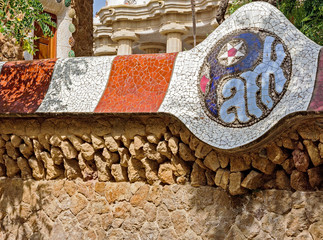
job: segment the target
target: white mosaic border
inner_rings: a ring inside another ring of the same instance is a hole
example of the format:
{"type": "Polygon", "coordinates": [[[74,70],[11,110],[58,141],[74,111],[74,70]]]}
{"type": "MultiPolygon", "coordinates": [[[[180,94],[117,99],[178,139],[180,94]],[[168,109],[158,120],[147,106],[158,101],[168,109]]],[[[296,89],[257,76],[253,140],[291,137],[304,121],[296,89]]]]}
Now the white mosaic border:
{"type": "Polygon", "coordinates": [[[45,98],[36,112],[94,112],[95,109],[106,87],[109,77],[112,64],[114,57],[88,57],[74,58],[60,59],[56,62],[51,82],[45,98]]]}
{"type": "Polygon", "coordinates": [[[0,62],[0,74],[2,69],[3,65],[7,62],[0,62]]]}
{"type": "Polygon", "coordinates": [[[310,102],[313,92],[315,82],[319,52],[321,47],[307,38],[290,23],[279,10],[267,3],[261,2],[256,2],[243,6],[238,10],[227,20],[223,23],[204,41],[192,50],[180,53],[177,57],[174,68],[173,74],[167,94],[158,112],[170,113],[176,116],[201,140],[217,148],[224,149],[233,149],[247,144],[254,141],[263,135],[281,119],[291,113],[302,111],[306,111],[310,102]],[[281,100],[267,117],[260,121],[248,127],[238,128],[231,128],[222,126],[209,118],[202,108],[200,102],[197,84],[199,76],[199,71],[205,59],[211,50],[210,46],[214,46],[222,37],[231,32],[237,30],[251,27],[260,28],[273,32],[281,38],[287,47],[292,59],[292,73],[290,82],[286,92],[281,100]]]}

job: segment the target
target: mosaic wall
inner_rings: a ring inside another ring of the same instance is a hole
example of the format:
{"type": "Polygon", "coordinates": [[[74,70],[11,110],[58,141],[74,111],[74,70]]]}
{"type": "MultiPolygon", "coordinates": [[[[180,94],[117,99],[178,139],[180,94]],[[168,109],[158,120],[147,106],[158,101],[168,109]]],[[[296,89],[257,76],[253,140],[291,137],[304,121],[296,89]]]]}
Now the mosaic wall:
{"type": "Polygon", "coordinates": [[[322,108],[322,56],[318,59],[321,47],[308,39],[295,28],[277,9],[266,3],[256,1],[241,8],[215,30],[207,39],[192,50],[180,53],[88,58],[65,59],[28,62],[9,62],[4,64],[0,76],[0,112],[5,113],[59,112],[112,113],[156,112],[171,114],[183,122],[196,137],[214,147],[222,149],[233,149],[251,143],[265,134],[281,119],[295,112],[314,110],[319,112],[322,108]]]}

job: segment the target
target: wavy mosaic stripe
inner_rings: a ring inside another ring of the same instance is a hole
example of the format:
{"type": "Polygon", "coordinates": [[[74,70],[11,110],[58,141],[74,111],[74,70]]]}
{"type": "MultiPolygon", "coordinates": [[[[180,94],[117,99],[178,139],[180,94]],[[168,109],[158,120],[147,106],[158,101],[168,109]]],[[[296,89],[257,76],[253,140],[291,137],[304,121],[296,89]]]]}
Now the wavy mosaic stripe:
{"type": "Polygon", "coordinates": [[[83,57],[81,58],[77,58],[59,59],[56,64],[52,80],[45,98],[37,112],[93,112],[97,105],[103,93],[108,81],[111,67],[114,57],[83,57]]]}
{"type": "Polygon", "coordinates": [[[323,49],[321,49],[319,60],[318,67],[317,77],[312,99],[308,110],[319,111],[323,111],[323,49]]]}
{"type": "Polygon", "coordinates": [[[0,77],[0,112],[21,113],[30,113],[35,112],[42,102],[48,89],[56,60],[57,59],[47,59],[45,60],[29,61],[7,62],[2,67],[0,77]]]}
{"type": "Polygon", "coordinates": [[[157,112],[166,94],[171,77],[173,67],[177,53],[172,53],[168,54],[153,54],[139,55],[117,56],[114,60],[108,85],[98,105],[95,110],[95,112],[157,112]]]}

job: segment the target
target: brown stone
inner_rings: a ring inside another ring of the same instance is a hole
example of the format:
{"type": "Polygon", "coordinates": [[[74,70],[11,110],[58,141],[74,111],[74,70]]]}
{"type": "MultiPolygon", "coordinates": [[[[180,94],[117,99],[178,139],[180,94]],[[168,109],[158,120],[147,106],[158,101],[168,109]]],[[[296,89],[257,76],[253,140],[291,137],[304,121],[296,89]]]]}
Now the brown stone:
{"type": "Polygon", "coordinates": [[[299,140],[299,136],[297,132],[296,131],[292,131],[294,132],[290,132],[288,135],[290,139],[291,138],[293,140],[299,140]]]}
{"type": "Polygon", "coordinates": [[[83,144],[83,140],[80,138],[74,135],[70,134],[71,135],[67,135],[68,140],[69,140],[77,151],[81,151],[81,145],[83,144]]]}
{"type": "Polygon", "coordinates": [[[202,142],[200,142],[195,151],[195,155],[198,159],[199,158],[203,159],[207,154],[211,152],[212,148],[211,146],[202,142]]]}
{"type": "MultiPolygon", "coordinates": [[[[181,129],[179,133],[181,139],[183,143],[189,145],[189,142],[191,134],[189,130],[185,127],[181,128],[181,129]]],[[[175,135],[177,134],[172,134],[175,135]]]]}
{"type": "Polygon", "coordinates": [[[166,128],[165,121],[163,119],[159,118],[150,118],[147,120],[146,131],[148,134],[152,134],[156,136],[160,140],[163,135],[165,131],[166,133],[166,128]]]}
{"type": "Polygon", "coordinates": [[[12,158],[15,159],[17,159],[20,155],[18,150],[13,146],[11,142],[6,142],[5,147],[6,147],[7,155],[12,158]]]}
{"type": "Polygon", "coordinates": [[[78,161],[74,159],[64,159],[65,177],[70,180],[72,180],[78,178],[82,178],[82,175],[81,170],[79,166],[78,161]]]}
{"type": "Polygon", "coordinates": [[[94,134],[91,134],[91,138],[94,149],[97,150],[101,149],[105,147],[105,142],[103,138],[98,136],[94,134]]]}
{"type": "Polygon", "coordinates": [[[237,172],[233,173],[230,173],[229,191],[231,195],[240,195],[245,193],[248,191],[245,188],[241,187],[241,184],[243,176],[241,172],[237,172]]]}
{"type": "Polygon", "coordinates": [[[125,147],[129,148],[130,144],[132,141],[132,139],[131,139],[126,136],[122,134],[121,137],[121,141],[125,147]]]}
{"type": "Polygon", "coordinates": [[[298,171],[305,172],[307,171],[309,164],[309,158],[306,152],[304,152],[298,149],[297,149],[292,152],[292,153],[294,164],[294,165],[298,171]]]}
{"type": "Polygon", "coordinates": [[[181,130],[181,126],[179,122],[177,121],[173,121],[175,122],[171,122],[168,126],[169,130],[171,131],[172,135],[174,135],[178,136],[181,130]]]}
{"type": "Polygon", "coordinates": [[[258,188],[262,186],[263,184],[263,174],[260,173],[253,170],[244,178],[244,179],[241,184],[241,186],[248,189],[252,189],[253,190],[258,188]]]}
{"type": "Polygon", "coordinates": [[[119,182],[117,183],[111,183],[107,184],[105,194],[105,196],[107,200],[110,204],[113,203],[117,201],[129,201],[132,195],[131,191],[130,190],[130,184],[126,182],[119,182]]]}
{"type": "Polygon", "coordinates": [[[51,136],[48,134],[39,134],[38,136],[38,140],[41,145],[47,150],[50,150],[50,147],[49,140],[51,136]]]}
{"type": "Polygon", "coordinates": [[[141,136],[145,136],[146,132],[145,130],[145,126],[139,122],[132,119],[132,120],[127,121],[126,125],[125,126],[125,136],[131,139],[134,139],[134,136],[137,135],[141,136]]]}
{"type": "Polygon", "coordinates": [[[314,165],[315,166],[319,166],[319,165],[323,164],[323,158],[320,157],[319,151],[318,149],[313,142],[308,140],[304,140],[303,142],[306,148],[311,160],[314,165]]]}
{"type": "Polygon", "coordinates": [[[323,158],[323,144],[321,143],[318,144],[318,148],[320,155],[320,157],[323,158]]]}
{"type": "Polygon", "coordinates": [[[171,159],[172,153],[166,141],[160,141],[157,146],[156,150],[161,154],[165,156],[167,159],[171,159]]]}
{"type": "Polygon", "coordinates": [[[173,136],[173,137],[170,138],[168,142],[168,146],[170,149],[173,155],[176,155],[178,153],[179,145],[178,147],[179,142],[178,138],[177,138],[173,136]]]}
{"type": "Polygon", "coordinates": [[[323,181],[323,166],[319,166],[319,167],[312,168],[307,170],[307,171],[309,178],[309,182],[312,188],[315,188],[320,186],[323,181]]]}
{"type": "Polygon", "coordinates": [[[53,160],[56,165],[60,165],[63,162],[64,156],[60,148],[54,147],[52,147],[50,153],[51,151],[51,156],[53,160]]]}
{"type": "Polygon", "coordinates": [[[286,159],[282,164],[281,164],[283,168],[286,172],[286,173],[291,174],[295,166],[294,165],[294,160],[291,158],[286,159]]]}
{"type": "Polygon", "coordinates": [[[70,159],[74,159],[76,158],[78,153],[77,152],[75,148],[74,148],[70,142],[66,141],[62,141],[60,146],[64,156],[66,157],[64,158],[70,159]]]}
{"type": "Polygon", "coordinates": [[[140,160],[145,157],[143,148],[141,148],[137,150],[135,149],[134,142],[131,142],[129,147],[129,151],[132,157],[137,159],[140,160]]]}
{"type": "Polygon", "coordinates": [[[190,139],[189,146],[192,151],[195,151],[197,148],[200,142],[201,142],[198,138],[193,135],[191,135],[190,139]]]}
{"type": "Polygon", "coordinates": [[[120,157],[120,165],[124,167],[128,167],[128,163],[131,157],[129,152],[127,148],[118,148],[118,152],[120,157]]]}
{"type": "Polygon", "coordinates": [[[284,148],[290,149],[294,149],[295,147],[294,143],[290,138],[284,137],[286,138],[282,138],[282,143],[284,148]]]}
{"type": "Polygon", "coordinates": [[[153,184],[155,182],[159,180],[158,175],[158,163],[155,161],[151,160],[147,158],[143,158],[141,161],[145,169],[145,174],[147,181],[149,184],[153,184]]]}
{"type": "Polygon", "coordinates": [[[102,155],[108,167],[111,167],[111,165],[119,162],[120,157],[118,153],[113,153],[106,148],[104,148],[102,152],[102,155]]]}
{"type": "Polygon", "coordinates": [[[46,171],[46,179],[50,180],[53,179],[57,178],[63,175],[64,173],[65,172],[56,165],[55,164],[53,160],[50,156],[48,152],[41,152],[40,154],[41,158],[44,163],[44,164],[46,171]]]}
{"type": "Polygon", "coordinates": [[[148,142],[155,144],[158,144],[159,140],[158,136],[157,138],[156,135],[152,134],[148,134],[150,135],[147,135],[147,138],[148,142]]]}
{"type": "Polygon", "coordinates": [[[276,173],[276,177],[275,182],[276,180],[276,186],[278,189],[285,190],[289,190],[291,189],[290,184],[290,180],[288,176],[287,175],[284,170],[278,170],[276,173]]]}
{"type": "Polygon", "coordinates": [[[43,146],[35,139],[33,139],[34,152],[35,156],[38,160],[41,160],[40,154],[43,148],[43,146]]]}
{"type": "Polygon", "coordinates": [[[156,145],[148,142],[146,143],[145,143],[143,147],[144,155],[146,157],[150,159],[159,162],[157,163],[161,163],[164,162],[165,158],[163,155],[156,150],[156,145]]]}
{"type": "Polygon", "coordinates": [[[217,153],[215,151],[211,151],[205,158],[204,162],[203,162],[206,167],[215,172],[217,171],[217,170],[220,166],[220,164],[217,153]]]}
{"type": "Polygon", "coordinates": [[[28,159],[29,166],[32,168],[32,176],[37,180],[44,179],[45,175],[45,172],[43,164],[41,161],[32,156],[32,157],[28,159]]]}
{"type": "Polygon", "coordinates": [[[193,166],[191,174],[191,185],[194,186],[202,186],[206,185],[206,182],[205,169],[201,168],[197,163],[194,163],[193,166]]]}
{"type": "Polygon", "coordinates": [[[98,177],[99,181],[111,181],[113,177],[112,176],[110,170],[107,166],[107,164],[104,159],[102,155],[98,153],[95,153],[94,155],[94,159],[97,169],[98,173],[98,177]]]}
{"type": "Polygon", "coordinates": [[[321,221],[313,223],[309,228],[309,231],[313,239],[314,240],[322,240],[323,238],[323,230],[322,225],[323,227],[323,222],[321,219],[321,221]]]}
{"type": "Polygon", "coordinates": [[[104,135],[105,144],[108,150],[112,152],[117,152],[119,147],[119,145],[117,141],[110,135],[106,135],[105,137],[104,135]]]}
{"type": "Polygon", "coordinates": [[[195,162],[196,163],[202,168],[205,170],[209,170],[204,164],[202,160],[200,159],[196,159],[195,162]]]}
{"type": "Polygon", "coordinates": [[[88,202],[85,196],[81,194],[77,193],[78,194],[73,195],[71,199],[71,202],[70,209],[73,214],[76,215],[85,208],[88,204],[88,202]]]}
{"type": "Polygon", "coordinates": [[[112,164],[111,169],[111,173],[114,178],[116,181],[117,182],[121,182],[128,181],[127,170],[127,168],[123,167],[119,164],[112,164]]]}
{"type": "Polygon", "coordinates": [[[172,163],[175,169],[174,170],[174,175],[177,176],[184,176],[189,175],[190,171],[190,168],[187,162],[184,161],[180,158],[178,156],[172,155],[171,159],[171,163],[172,163]]]}
{"type": "Polygon", "coordinates": [[[59,147],[62,141],[60,137],[56,135],[52,135],[54,136],[50,137],[49,142],[52,146],[59,147]]]}
{"type": "Polygon", "coordinates": [[[220,163],[221,168],[226,168],[228,166],[229,162],[229,157],[226,155],[222,154],[218,154],[218,159],[220,163]]]}
{"type": "Polygon", "coordinates": [[[230,170],[231,172],[235,172],[244,171],[250,169],[251,161],[251,157],[250,159],[249,155],[244,155],[242,156],[230,157],[230,170]]]}
{"type": "Polygon", "coordinates": [[[269,159],[270,160],[274,163],[276,164],[280,164],[286,160],[288,156],[288,155],[283,152],[281,148],[276,145],[275,143],[271,143],[266,147],[267,151],[267,155],[269,159]]]}
{"type": "Polygon", "coordinates": [[[97,173],[95,163],[92,161],[88,161],[84,159],[82,153],[79,153],[78,156],[78,163],[81,170],[82,175],[84,180],[96,179],[97,177],[97,173]]]}
{"type": "Polygon", "coordinates": [[[128,162],[128,177],[130,182],[144,181],[145,179],[145,169],[143,165],[140,160],[132,158],[130,158],[128,162]]]}
{"type": "Polygon", "coordinates": [[[179,154],[182,159],[186,161],[195,161],[195,158],[191,150],[188,146],[183,143],[180,143],[179,146],[179,154]]]}
{"type": "Polygon", "coordinates": [[[7,155],[3,155],[3,158],[5,162],[6,169],[6,173],[8,177],[13,177],[17,174],[18,174],[20,170],[16,161],[7,155]]]}
{"type": "Polygon", "coordinates": [[[276,165],[272,162],[266,158],[261,157],[256,154],[251,154],[252,163],[252,167],[253,167],[268,175],[271,175],[274,171],[276,165]]]}
{"type": "Polygon", "coordinates": [[[166,163],[162,163],[159,167],[158,174],[159,179],[164,183],[169,184],[174,184],[175,182],[173,171],[174,170],[174,166],[169,162],[164,162],[166,163]]]}
{"type": "Polygon", "coordinates": [[[188,227],[188,222],[186,217],[186,213],[185,210],[176,210],[171,213],[171,219],[175,230],[178,236],[179,236],[183,235],[186,231],[188,227]]]}
{"type": "Polygon", "coordinates": [[[22,144],[19,147],[19,151],[22,153],[25,158],[29,158],[33,153],[33,149],[32,145],[22,144]]]}
{"type": "Polygon", "coordinates": [[[11,134],[10,140],[13,146],[13,147],[18,148],[22,141],[21,137],[18,136],[14,134],[12,136],[11,134]]]}
{"type": "Polygon", "coordinates": [[[320,132],[314,124],[312,125],[308,125],[310,124],[303,126],[298,128],[298,132],[302,138],[307,140],[318,141],[320,136],[320,132]]]}
{"type": "Polygon", "coordinates": [[[216,185],[215,184],[215,180],[214,182],[215,176],[215,172],[214,172],[210,170],[206,170],[205,173],[206,178],[207,182],[207,185],[210,186],[216,185]]]}
{"type": "Polygon", "coordinates": [[[22,157],[18,157],[17,160],[17,164],[21,172],[21,176],[23,179],[27,179],[32,178],[32,172],[27,160],[26,159],[22,157]]]}
{"type": "Polygon", "coordinates": [[[229,182],[230,175],[230,171],[223,169],[218,169],[215,176],[214,180],[215,184],[225,190],[227,189],[229,182]]]}
{"type": "Polygon", "coordinates": [[[146,143],[146,139],[145,141],[144,137],[137,135],[135,136],[134,137],[134,149],[137,150],[141,149],[144,145],[146,143]]]}
{"type": "Polygon", "coordinates": [[[150,189],[149,185],[143,185],[138,189],[130,199],[131,206],[132,205],[136,207],[140,206],[144,206],[147,200],[148,194],[150,189]]]}
{"type": "Polygon", "coordinates": [[[91,144],[87,143],[83,143],[81,146],[81,151],[82,155],[84,158],[84,159],[89,161],[93,160],[94,156],[95,150],[91,144]]]}
{"type": "Polygon", "coordinates": [[[309,187],[308,178],[306,173],[300,172],[296,170],[294,170],[291,175],[290,180],[290,184],[292,188],[298,191],[304,191],[309,189],[309,187]]]}

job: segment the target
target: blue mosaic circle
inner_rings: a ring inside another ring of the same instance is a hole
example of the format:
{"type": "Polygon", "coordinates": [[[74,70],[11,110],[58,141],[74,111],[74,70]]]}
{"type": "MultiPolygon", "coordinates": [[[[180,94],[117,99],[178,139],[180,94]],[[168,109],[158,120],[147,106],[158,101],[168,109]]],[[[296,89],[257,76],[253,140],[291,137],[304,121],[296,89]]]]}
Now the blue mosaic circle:
{"type": "Polygon", "coordinates": [[[216,45],[208,56],[201,72],[201,76],[199,80],[199,88],[202,96],[201,100],[203,106],[210,117],[224,126],[233,127],[243,127],[251,125],[266,117],[280,100],[286,91],[290,78],[292,65],[290,55],[282,40],[272,33],[259,29],[248,29],[232,33],[222,38],[216,45]]]}

